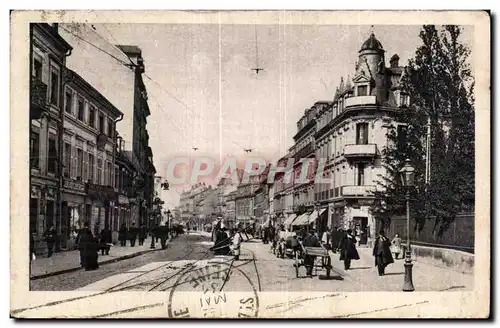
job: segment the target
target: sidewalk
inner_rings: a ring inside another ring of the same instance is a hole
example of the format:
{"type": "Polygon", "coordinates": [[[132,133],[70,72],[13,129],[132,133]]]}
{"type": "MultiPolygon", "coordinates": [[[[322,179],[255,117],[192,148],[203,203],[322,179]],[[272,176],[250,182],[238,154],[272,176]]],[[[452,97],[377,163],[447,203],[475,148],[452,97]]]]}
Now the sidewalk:
{"type": "MultiPolygon", "coordinates": [[[[372,254],[372,249],[368,248],[357,248],[358,252],[360,256],[360,260],[352,261],[350,270],[344,271],[344,263],[339,260],[339,254],[331,252],[332,264],[334,271],[341,275],[346,279],[358,284],[361,290],[374,291],[401,291],[404,279],[404,259],[400,259],[396,260],[386,268],[386,273],[383,277],[378,275],[372,254]]],[[[473,290],[474,286],[474,276],[457,272],[452,270],[435,266],[413,259],[413,267],[412,271],[413,275],[413,283],[416,291],[435,291],[458,290],[473,290]]]]}
{"type": "MultiPolygon", "coordinates": [[[[59,274],[76,271],[82,269],[80,263],[80,255],[78,250],[73,250],[54,253],[51,258],[43,257],[36,258],[36,260],[31,262],[31,272],[30,279],[38,279],[59,274]]],[[[150,249],[151,239],[149,236],[141,247],[136,240],[135,247],[131,247],[129,241],[127,241],[127,246],[123,247],[115,245],[111,247],[109,254],[104,256],[99,253],[98,260],[99,264],[104,264],[127,259],[157,250],[161,250],[161,246],[159,242],[155,243],[156,249],[150,249]]]]}

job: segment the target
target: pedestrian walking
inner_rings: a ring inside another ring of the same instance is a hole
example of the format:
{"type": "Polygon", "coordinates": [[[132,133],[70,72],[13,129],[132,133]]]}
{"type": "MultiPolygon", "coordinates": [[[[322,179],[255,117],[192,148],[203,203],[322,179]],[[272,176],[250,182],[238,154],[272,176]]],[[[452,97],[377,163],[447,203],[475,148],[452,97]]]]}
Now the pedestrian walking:
{"type": "Polygon", "coordinates": [[[155,240],[156,238],[156,243],[158,243],[160,239],[160,235],[159,233],[161,229],[160,230],[160,225],[158,224],[157,223],[153,229],[153,233],[155,240]]]}
{"type": "Polygon", "coordinates": [[[138,236],[139,242],[139,246],[141,246],[143,245],[147,235],[147,229],[145,225],[143,224],[139,230],[139,238],[138,236]]]}
{"type": "Polygon", "coordinates": [[[359,260],[360,258],[356,248],[356,244],[357,240],[352,234],[352,230],[348,229],[345,234],[342,238],[339,245],[340,251],[340,261],[344,261],[344,269],[349,271],[352,260],[359,260]]]}
{"type": "MultiPolygon", "coordinates": [[[[315,233],[315,229],[310,229],[307,234],[303,241],[303,246],[306,247],[320,247],[320,243],[318,238],[315,233]]],[[[306,275],[310,277],[312,277],[312,273],[316,256],[312,255],[304,255],[304,265],[306,268],[306,275]]]]}
{"type": "Polygon", "coordinates": [[[232,245],[234,257],[235,260],[238,261],[240,256],[240,252],[241,244],[243,240],[243,238],[239,229],[235,228],[233,230],[232,245]]]}
{"type": "MultiPolygon", "coordinates": [[[[396,233],[392,241],[392,245],[391,250],[394,254],[395,259],[397,259],[399,258],[399,254],[402,253],[401,245],[402,243],[402,239],[400,238],[398,233],[396,233]]],[[[404,254],[401,255],[404,257],[404,254]]]]}
{"type": "Polygon", "coordinates": [[[109,255],[110,248],[111,246],[110,245],[112,241],[112,234],[110,229],[106,227],[101,231],[100,236],[100,243],[101,255],[109,255]]]}
{"type": "Polygon", "coordinates": [[[166,249],[167,248],[166,243],[168,239],[169,235],[169,231],[168,224],[166,221],[165,224],[163,226],[159,226],[157,230],[158,230],[158,234],[160,238],[161,246],[162,249],[166,249]]]}
{"type": "Polygon", "coordinates": [[[119,231],[118,237],[120,244],[121,247],[126,246],[127,234],[127,228],[125,224],[123,223],[120,228],[119,231]]]}
{"type": "Polygon", "coordinates": [[[211,249],[212,250],[213,250],[215,255],[228,255],[230,252],[230,239],[226,233],[227,229],[227,228],[223,227],[225,228],[218,228],[216,232],[216,241],[214,245],[211,249]]]}
{"type": "Polygon", "coordinates": [[[322,243],[327,250],[329,250],[331,249],[330,245],[332,244],[330,243],[331,237],[331,233],[327,230],[323,232],[322,239],[322,243]]]}
{"type": "Polygon", "coordinates": [[[36,259],[35,252],[35,242],[34,238],[33,233],[30,233],[30,252],[29,257],[30,255],[29,263],[30,263],[36,259]]]}
{"type": "Polygon", "coordinates": [[[44,238],[47,245],[48,253],[47,257],[49,258],[53,255],[54,247],[55,242],[57,237],[55,229],[53,225],[52,225],[45,231],[44,236],[44,238]]]}
{"type": "Polygon", "coordinates": [[[131,247],[135,247],[135,245],[138,233],[137,229],[134,222],[132,225],[129,229],[128,233],[131,247]]]}
{"type": "Polygon", "coordinates": [[[394,263],[390,248],[391,244],[389,240],[385,235],[385,231],[381,230],[378,237],[376,239],[374,244],[373,255],[375,258],[375,266],[377,267],[379,276],[385,275],[385,269],[389,264],[394,263]]]}
{"type": "Polygon", "coordinates": [[[97,241],[94,237],[89,227],[89,223],[85,223],[84,228],[80,230],[78,241],[79,241],[79,248],[80,252],[81,266],[85,268],[86,271],[98,269],[98,250],[99,246],[97,241]]]}
{"type": "Polygon", "coordinates": [[[340,239],[339,241],[338,235],[339,237],[339,232],[338,227],[335,226],[332,230],[330,236],[330,247],[332,251],[332,252],[336,253],[337,251],[338,246],[340,239]]]}

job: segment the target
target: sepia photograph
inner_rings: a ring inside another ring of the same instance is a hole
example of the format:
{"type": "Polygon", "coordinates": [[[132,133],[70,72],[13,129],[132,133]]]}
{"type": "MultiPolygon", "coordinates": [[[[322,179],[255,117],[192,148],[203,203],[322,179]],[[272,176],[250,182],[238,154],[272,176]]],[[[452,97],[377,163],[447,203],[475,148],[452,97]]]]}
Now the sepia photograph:
{"type": "Polygon", "coordinates": [[[18,54],[11,62],[11,100],[11,317],[20,318],[488,318],[490,299],[490,18],[486,11],[441,12],[423,11],[144,11],[12,11],[11,16],[11,51],[18,54]]]}

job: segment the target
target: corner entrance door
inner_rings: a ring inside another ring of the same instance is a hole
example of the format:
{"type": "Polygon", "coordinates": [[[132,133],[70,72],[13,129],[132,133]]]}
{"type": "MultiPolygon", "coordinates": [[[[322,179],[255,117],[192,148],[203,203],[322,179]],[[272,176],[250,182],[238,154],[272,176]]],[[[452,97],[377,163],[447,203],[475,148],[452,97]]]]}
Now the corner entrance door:
{"type": "Polygon", "coordinates": [[[355,230],[355,234],[359,241],[360,246],[361,245],[366,245],[368,240],[368,218],[366,217],[354,217],[355,230]]]}

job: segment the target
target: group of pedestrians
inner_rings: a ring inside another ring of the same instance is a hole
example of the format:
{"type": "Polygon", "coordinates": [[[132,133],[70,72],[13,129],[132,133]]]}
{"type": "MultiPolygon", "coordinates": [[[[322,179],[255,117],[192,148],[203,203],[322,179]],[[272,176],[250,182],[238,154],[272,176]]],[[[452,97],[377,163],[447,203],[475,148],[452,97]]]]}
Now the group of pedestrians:
{"type": "Polygon", "coordinates": [[[139,247],[143,245],[148,233],[147,229],[145,225],[143,225],[139,228],[135,226],[135,223],[132,223],[132,226],[128,229],[124,223],[120,228],[118,234],[118,239],[122,247],[126,245],[128,239],[131,247],[135,247],[136,241],[138,240],[139,247]]]}
{"type": "MultiPolygon", "coordinates": [[[[98,269],[98,256],[100,251],[101,256],[108,255],[113,244],[112,239],[112,232],[107,226],[99,232],[97,225],[93,233],[87,221],[82,228],[78,230],[75,241],[75,248],[79,250],[80,256],[80,265],[87,270],[94,270],[98,269]]],[[[121,246],[126,246],[127,240],[129,240],[131,248],[135,246],[137,239],[140,246],[143,245],[149,232],[144,224],[138,229],[133,222],[131,227],[127,228],[125,224],[120,227],[118,235],[118,239],[121,246]]],[[[54,248],[58,238],[56,230],[54,226],[50,225],[44,233],[43,237],[47,247],[47,257],[52,257],[54,252],[54,248]]],[[[165,224],[164,226],[156,226],[151,232],[152,238],[160,239],[162,249],[166,249],[166,243],[170,234],[169,227],[165,224]]],[[[32,233],[30,235],[30,262],[36,258],[35,253],[35,241],[32,233]]]]}
{"type": "MultiPolygon", "coordinates": [[[[374,242],[374,246],[372,254],[375,260],[375,265],[380,276],[384,275],[386,267],[395,262],[392,253],[394,253],[397,260],[401,250],[401,239],[397,233],[392,241],[386,237],[384,230],[380,230],[379,233],[374,242]]],[[[359,254],[356,248],[357,240],[353,234],[351,229],[347,229],[344,233],[341,229],[335,229],[330,235],[331,239],[329,244],[332,251],[339,253],[340,257],[339,259],[344,262],[344,269],[349,270],[351,265],[351,261],[360,259],[359,254]]]]}

